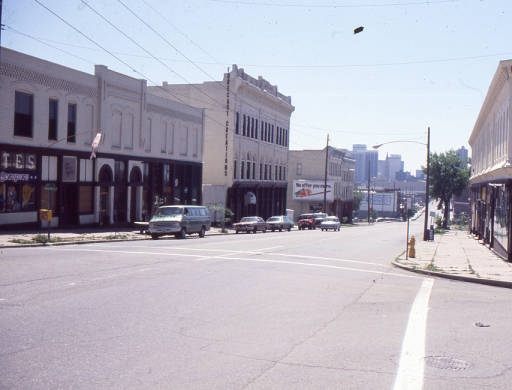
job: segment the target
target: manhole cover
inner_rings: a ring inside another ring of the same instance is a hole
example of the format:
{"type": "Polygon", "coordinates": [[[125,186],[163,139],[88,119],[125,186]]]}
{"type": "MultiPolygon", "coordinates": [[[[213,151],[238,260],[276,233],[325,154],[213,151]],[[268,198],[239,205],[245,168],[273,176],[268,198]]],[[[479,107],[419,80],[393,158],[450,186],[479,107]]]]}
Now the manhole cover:
{"type": "Polygon", "coordinates": [[[449,370],[460,371],[467,369],[471,365],[467,362],[462,360],[444,356],[429,356],[425,358],[427,365],[434,368],[441,369],[449,370]]]}

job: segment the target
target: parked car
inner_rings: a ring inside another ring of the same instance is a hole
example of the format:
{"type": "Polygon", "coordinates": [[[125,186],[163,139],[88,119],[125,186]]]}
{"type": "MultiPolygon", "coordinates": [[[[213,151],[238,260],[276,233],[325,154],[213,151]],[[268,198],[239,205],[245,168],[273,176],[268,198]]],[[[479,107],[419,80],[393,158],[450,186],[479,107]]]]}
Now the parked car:
{"type": "Polygon", "coordinates": [[[210,215],[207,207],[199,206],[194,206],[174,205],[172,206],[161,206],[156,211],[149,222],[148,231],[152,238],[156,239],[160,236],[168,234],[174,234],[176,238],[185,238],[187,234],[198,233],[201,238],[205,236],[205,232],[209,230],[211,225],[210,215]]]}
{"type": "Polygon", "coordinates": [[[298,219],[298,229],[301,230],[310,229],[308,230],[315,229],[314,219],[314,215],[312,214],[301,214],[298,219]]]}
{"type": "Polygon", "coordinates": [[[340,222],[337,216],[329,216],[325,218],[324,218],[320,225],[321,230],[324,231],[330,230],[339,231],[340,229],[340,222]]]}
{"type": "Polygon", "coordinates": [[[313,216],[314,222],[316,227],[320,226],[321,222],[326,218],[329,216],[325,213],[314,213],[313,216]]]}
{"type": "Polygon", "coordinates": [[[252,216],[248,217],[243,217],[239,222],[232,224],[237,235],[240,231],[250,232],[254,232],[255,234],[258,230],[266,232],[267,228],[267,225],[263,218],[256,216],[252,216]]]}
{"type": "Polygon", "coordinates": [[[267,228],[273,232],[277,230],[281,231],[284,229],[290,231],[294,225],[293,221],[292,221],[286,216],[273,216],[269,218],[268,218],[266,222],[267,224],[267,228]]]}

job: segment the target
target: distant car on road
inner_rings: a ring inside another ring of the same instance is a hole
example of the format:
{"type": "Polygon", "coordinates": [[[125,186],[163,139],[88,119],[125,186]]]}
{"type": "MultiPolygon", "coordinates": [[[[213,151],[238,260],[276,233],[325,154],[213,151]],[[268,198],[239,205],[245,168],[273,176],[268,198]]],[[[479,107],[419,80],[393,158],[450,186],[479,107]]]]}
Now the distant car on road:
{"type": "Polygon", "coordinates": [[[286,216],[273,216],[269,218],[268,218],[266,222],[267,224],[267,228],[273,232],[277,230],[282,231],[282,230],[286,230],[290,231],[294,225],[294,223],[286,216]]]}
{"type": "Polygon", "coordinates": [[[323,219],[323,220],[320,225],[321,230],[324,231],[330,230],[339,231],[340,229],[340,222],[337,216],[328,216],[327,218],[323,219]]]}
{"type": "Polygon", "coordinates": [[[298,229],[301,230],[310,229],[308,230],[315,229],[314,218],[314,214],[301,214],[298,219],[298,229]]]}
{"type": "Polygon", "coordinates": [[[263,218],[256,216],[251,216],[247,217],[243,217],[239,222],[233,224],[236,234],[244,231],[248,233],[252,232],[256,233],[258,230],[261,231],[266,232],[267,228],[267,225],[263,218]]]}
{"type": "Polygon", "coordinates": [[[314,213],[313,216],[314,222],[316,227],[320,226],[321,222],[326,218],[329,216],[325,213],[314,213]]]}

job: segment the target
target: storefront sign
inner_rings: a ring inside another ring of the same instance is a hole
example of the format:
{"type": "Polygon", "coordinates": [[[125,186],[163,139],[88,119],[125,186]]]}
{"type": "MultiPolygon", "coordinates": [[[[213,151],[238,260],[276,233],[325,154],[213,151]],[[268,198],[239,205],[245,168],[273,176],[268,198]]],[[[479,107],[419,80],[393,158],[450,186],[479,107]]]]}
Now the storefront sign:
{"type": "Polygon", "coordinates": [[[318,201],[323,201],[325,192],[327,202],[334,202],[333,183],[329,181],[327,182],[327,186],[325,190],[324,181],[320,180],[295,180],[293,183],[293,200],[318,201]]]}
{"type": "Polygon", "coordinates": [[[0,169],[6,169],[23,170],[36,171],[36,154],[25,153],[1,152],[0,159],[0,169]]]}
{"type": "Polygon", "coordinates": [[[37,175],[33,175],[24,173],[14,173],[10,172],[0,171],[0,182],[20,182],[33,181],[37,180],[37,175]]]}

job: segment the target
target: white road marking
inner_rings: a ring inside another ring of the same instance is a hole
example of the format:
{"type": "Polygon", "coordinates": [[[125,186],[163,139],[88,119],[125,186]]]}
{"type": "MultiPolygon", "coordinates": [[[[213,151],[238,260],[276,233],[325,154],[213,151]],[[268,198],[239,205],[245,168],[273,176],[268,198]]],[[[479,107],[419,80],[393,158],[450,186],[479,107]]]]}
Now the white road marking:
{"type": "MultiPolygon", "coordinates": [[[[163,247],[157,247],[160,249],[165,249],[186,250],[191,251],[214,252],[222,252],[226,253],[256,255],[271,254],[263,251],[273,249],[281,248],[284,246],[279,246],[266,248],[262,248],[257,251],[243,250],[214,249],[204,248],[194,248],[170,246],[163,247]]],[[[270,253],[275,256],[296,258],[324,260],[328,261],[347,262],[352,263],[369,265],[388,268],[389,264],[388,263],[384,264],[379,263],[355,260],[338,258],[328,257],[315,256],[292,254],[274,253],[270,253]]],[[[133,245],[126,245],[122,247],[141,248],[147,248],[147,246],[133,245]]],[[[122,246],[116,246],[120,248],[122,246]]]]}
{"type": "Polygon", "coordinates": [[[100,249],[94,249],[78,248],[70,249],[72,248],[52,247],[47,247],[46,250],[70,251],[75,251],[98,252],[114,253],[125,254],[149,255],[177,256],[184,257],[207,258],[211,256],[198,255],[177,253],[163,252],[153,252],[131,251],[110,250],[100,249]]]}
{"type": "MultiPolygon", "coordinates": [[[[320,268],[326,268],[373,274],[393,276],[401,278],[424,279],[422,277],[411,275],[377,271],[330,265],[280,260],[276,260],[256,258],[226,257],[230,254],[215,256],[210,256],[186,254],[154,252],[134,251],[119,251],[111,250],[93,249],[79,248],[71,249],[59,247],[49,247],[48,250],[86,251],[87,252],[102,252],[124,254],[128,254],[145,255],[149,254],[154,255],[175,256],[190,257],[195,257],[199,261],[205,261],[213,259],[233,260],[251,262],[257,262],[281,264],[298,265],[320,268]]],[[[261,254],[269,254],[263,252],[261,254]]]]}
{"type": "Polygon", "coordinates": [[[411,308],[407,327],[403,342],[399,366],[394,386],[394,390],[419,390],[423,389],[425,347],[428,306],[431,293],[434,281],[433,279],[424,279],[411,308]]]}

